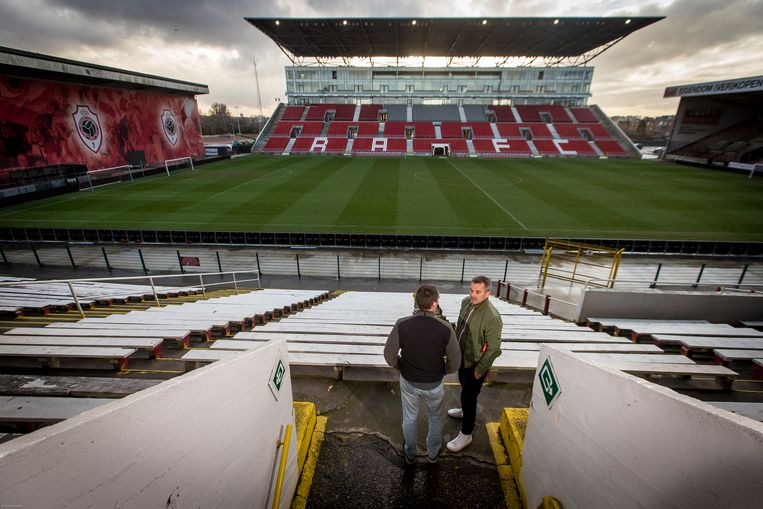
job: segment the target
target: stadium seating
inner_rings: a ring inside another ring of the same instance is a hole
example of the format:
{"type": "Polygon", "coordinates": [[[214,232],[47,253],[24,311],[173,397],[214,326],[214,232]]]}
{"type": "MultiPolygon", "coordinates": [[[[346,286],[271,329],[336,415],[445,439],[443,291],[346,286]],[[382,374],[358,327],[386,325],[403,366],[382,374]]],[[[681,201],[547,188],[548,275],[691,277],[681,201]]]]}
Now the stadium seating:
{"type": "Polygon", "coordinates": [[[679,159],[683,157],[689,157],[695,159],[703,159],[709,162],[720,164],[729,162],[758,163],[763,161],[763,120],[756,118],[750,118],[714,133],[686,146],[670,151],[669,155],[679,159]]]}
{"type": "Polygon", "coordinates": [[[630,151],[596,117],[589,108],[565,108],[560,105],[520,105],[513,107],[505,105],[430,105],[374,104],[358,106],[351,104],[320,104],[309,106],[287,106],[261,149],[266,153],[283,153],[292,138],[297,138],[288,152],[299,153],[346,153],[349,140],[353,139],[352,154],[370,154],[391,155],[408,153],[408,139],[412,139],[411,148],[414,154],[432,154],[433,143],[448,144],[452,155],[469,154],[471,145],[477,154],[497,157],[525,157],[536,156],[561,157],[629,157],[630,151]],[[387,122],[378,121],[383,112],[387,113],[387,122]],[[469,121],[461,122],[462,113],[469,121]],[[414,120],[407,120],[409,113],[414,120]],[[498,121],[493,124],[486,119],[498,121]]]}
{"type": "Polygon", "coordinates": [[[485,106],[481,105],[464,105],[463,108],[467,122],[485,122],[488,120],[485,114],[485,106]]]}
{"type": "Polygon", "coordinates": [[[354,117],[356,106],[352,104],[318,104],[320,105],[309,105],[306,120],[319,121],[324,121],[326,117],[326,113],[333,111],[334,113],[333,120],[342,121],[352,121],[354,117]]]}
{"type": "Polygon", "coordinates": [[[563,152],[574,152],[578,155],[593,156],[597,155],[596,151],[592,148],[588,142],[584,140],[570,140],[565,142],[560,140],[559,145],[563,152]]]}
{"type": "Polygon", "coordinates": [[[498,131],[502,138],[511,139],[525,139],[519,128],[517,124],[499,123],[498,122],[497,127],[498,131]]]}
{"type": "Polygon", "coordinates": [[[553,140],[535,140],[534,144],[540,155],[545,156],[557,156],[561,155],[556,144],[555,144],[553,140]]]}
{"type": "Polygon", "coordinates": [[[460,121],[461,117],[457,105],[425,105],[417,104],[412,106],[412,121],[460,121]]]}
{"type": "Polygon", "coordinates": [[[593,123],[598,123],[598,119],[596,117],[589,108],[570,108],[570,111],[574,117],[578,122],[593,123]]]}
{"type": "Polygon", "coordinates": [[[518,122],[510,106],[504,105],[495,105],[490,107],[493,111],[495,115],[497,122],[518,122]]]}
{"type": "Polygon", "coordinates": [[[360,110],[359,121],[378,121],[379,111],[384,107],[379,104],[372,104],[370,105],[362,105],[360,110]]]}
{"type": "Polygon", "coordinates": [[[481,139],[473,141],[475,151],[481,155],[486,156],[504,155],[505,156],[523,156],[527,157],[532,155],[532,151],[528,144],[525,140],[491,140],[481,139]]]}
{"type": "Polygon", "coordinates": [[[469,123],[451,122],[442,122],[441,129],[441,134],[442,138],[465,138],[463,131],[466,128],[472,130],[472,138],[493,138],[494,135],[489,123],[485,122],[473,122],[469,123]]]}
{"type": "Polygon", "coordinates": [[[263,152],[274,153],[279,153],[283,152],[289,142],[289,138],[285,137],[270,137],[263,148],[263,152]]]}
{"type": "Polygon", "coordinates": [[[596,140],[595,143],[604,154],[608,156],[622,156],[627,154],[627,150],[623,149],[619,142],[612,140],[596,140]]]}
{"type": "Polygon", "coordinates": [[[543,114],[547,114],[550,118],[551,122],[572,122],[572,120],[563,107],[559,105],[519,105],[515,107],[521,118],[521,122],[546,122],[543,117],[543,114]]]}
{"type": "Polygon", "coordinates": [[[523,129],[529,129],[532,135],[532,140],[539,139],[552,139],[553,135],[545,124],[541,123],[535,123],[529,124],[518,124],[518,128],[523,129]]]}
{"type": "Polygon", "coordinates": [[[287,106],[281,118],[283,120],[300,120],[304,111],[305,107],[303,106],[287,106]]]}

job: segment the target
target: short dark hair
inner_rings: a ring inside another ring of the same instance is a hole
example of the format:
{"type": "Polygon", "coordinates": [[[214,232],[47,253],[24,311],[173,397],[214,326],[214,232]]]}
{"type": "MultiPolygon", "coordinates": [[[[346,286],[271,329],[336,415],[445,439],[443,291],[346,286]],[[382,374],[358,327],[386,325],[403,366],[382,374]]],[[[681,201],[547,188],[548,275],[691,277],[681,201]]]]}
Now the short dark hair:
{"type": "Polygon", "coordinates": [[[439,292],[436,286],[427,284],[423,284],[417,290],[415,296],[416,307],[422,311],[427,311],[431,308],[433,303],[439,299],[439,292]]]}
{"type": "Polygon", "coordinates": [[[475,276],[471,281],[471,283],[479,284],[480,283],[484,285],[485,289],[489,291],[491,287],[491,282],[489,278],[481,275],[482,276],[475,276]]]}

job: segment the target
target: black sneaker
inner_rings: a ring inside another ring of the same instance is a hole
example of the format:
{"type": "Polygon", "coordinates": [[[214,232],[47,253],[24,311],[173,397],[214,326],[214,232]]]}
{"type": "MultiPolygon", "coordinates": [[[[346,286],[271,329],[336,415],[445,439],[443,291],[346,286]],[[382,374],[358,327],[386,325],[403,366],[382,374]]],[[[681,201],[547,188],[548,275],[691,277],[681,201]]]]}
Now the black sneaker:
{"type": "Polygon", "coordinates": [[[405,461],[406,465],[413,465],[415,462],[415,457],[413,458],[408,458],[408,457],[405,453],[403,454],[405,461]]]}
{"type": "Polygon", "coordinates": [[[429,464],[435,464],[438,462],[439,454],[433,458],[429,456],[427,456],[427,460],[429,464]]]}

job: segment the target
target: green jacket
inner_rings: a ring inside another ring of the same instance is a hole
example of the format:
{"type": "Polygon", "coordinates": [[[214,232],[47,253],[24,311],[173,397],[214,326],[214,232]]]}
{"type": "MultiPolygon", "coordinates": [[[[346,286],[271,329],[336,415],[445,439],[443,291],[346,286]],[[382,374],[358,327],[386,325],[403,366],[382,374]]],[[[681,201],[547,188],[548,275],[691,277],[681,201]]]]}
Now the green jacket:
{"type": "Polygon", "coordinates": [[[477,305],[468,320],[468,325],[465,321],[472,307],[470,298],[466,297],[462,302],[456,330],[456,334],[462,354],[463,362],[465,368],[475,367],[476,374],[482,376],[488,371],[497,357],[501,355],[501,341],[502,321],[499,313],[488,299],[477,305]],[[483,353],[483,344],[485,349],[483,353]]]}

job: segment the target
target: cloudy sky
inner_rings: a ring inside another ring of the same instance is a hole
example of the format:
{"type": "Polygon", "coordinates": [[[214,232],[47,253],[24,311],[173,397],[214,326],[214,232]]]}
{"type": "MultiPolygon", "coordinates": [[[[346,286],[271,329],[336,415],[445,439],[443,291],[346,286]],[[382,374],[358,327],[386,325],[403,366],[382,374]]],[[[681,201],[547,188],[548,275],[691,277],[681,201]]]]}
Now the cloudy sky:
{"type": "Polygon", "coordinates": [[[259,111],[252,59],[256,57],[264,115],[273,110],[275,97],[285,98],[284,66],[290,63],[274,43],[242,18],[263,16],[324,17],[551,16],[668,16],[663,20],[633,34],[592,61],[594,72],[591,104],[599,104],[608,115],[658,115],[675,113],[678,99],[662,99],[665,86],[724,79],[763,75],[763,0],[591,0],[563,1],[541,0],[399,0],[392,2],[370,2],[345,0],[0,0],[0,45],[209,85],[210,95],[197,97],[203,114],[213,102],[225,102],[234,113],[255,114],[259,111]]]}

